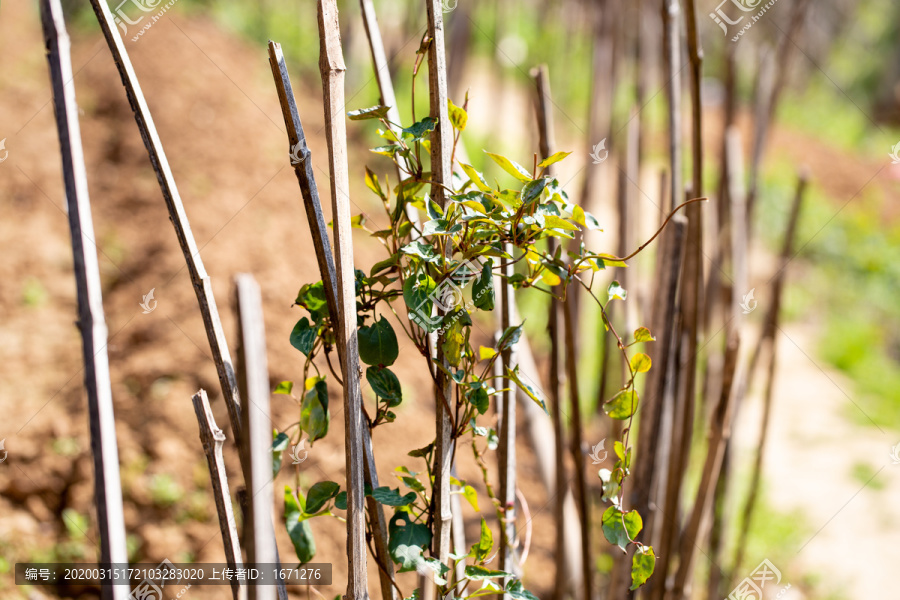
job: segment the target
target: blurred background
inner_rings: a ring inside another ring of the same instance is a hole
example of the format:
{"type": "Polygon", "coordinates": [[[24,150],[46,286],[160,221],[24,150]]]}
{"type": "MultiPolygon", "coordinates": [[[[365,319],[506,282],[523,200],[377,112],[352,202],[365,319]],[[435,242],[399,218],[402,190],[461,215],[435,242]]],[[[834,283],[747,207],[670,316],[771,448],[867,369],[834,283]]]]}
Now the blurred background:
{"type": "MultiPolygon", "coordinates": [[[[782,571],[783,599],[897,598],[893,566],[900,563],[900,302],[900,5],[886,0],[820,0],[799,11],[802,0],[779,0],[735,42],[737,24],[724,31],[708,14],[731,7],[698,1],[699,36],[703,45],[704,195],[719,196],[725,119],[735,124],[755,194],[747,291],[755,290],[743,350],[751,353],[763,320],[799,170],[806,169],[808,182],[781,305],[772,411],[759,503],[750,526],[744,570],[767,558],[782,571]]],[[[314,0],[176,0],[148,30],[138,0],[109,5],[129,17],[123,35],[167,153],[232,343],[236,340],[230,287],[234,273],[252,272],[262,286],[272,384],[298,378],[303,363],[287,339],[300,310],[290,307],[300,286],[319,279],[266,53],[268,39],[282,43],[324,199],[328,184],[314,0]]],[[[189,398],[199,387],[208,390],[220,427],[227,419],[196,300],[154,175],[116,69],[88,2],[68,0],[67,16],[103,285],[130,561],[224,561],[206,464],[189,398]],[[158,306],[146,314],[139,304],[152,288],[158,306]]],[[[0,598],[97,597],[96,588],[31,588],[13,585],[15,562],[95,561],[98,551],[92,470],[70,243],[47,67],[37,3],[6,1],[0,7],[0,373],[0,598]]],[[[619,255],[616,196],[631,124],[640,121],[641,168],[627,183],[638,244],[653,234],[666,201],[660,174],[668,168],[667,81],[662,48],[661,2],[605,0],[449,0],[445,8],[450,96],[470,117],[463,140],[473,165],[492,179],[504,177],[481,151],[501,153],[529,167],[538,148],[532,67],[548,65],[557,149],[574,153],[557,167],[560,183],[596,215],[603,230],[587,237],[588,247],[619,255]]],[[[414,114],[410,102],[413,63],[426,26],[422,1],[375,1],[404,125],[428,113],[427,79],[420,75],[414,114]]],[[[524,581],[540,598],[552,597],[554,528],[549,494],[535,466],[554,442],[520,439],[520,486],[529,501],[533,530],[524,581]]],[[[724,508],[724,553],[731,556],[759,436],[765,369],[760,369],[740,407],[731,454],[731,490],[724,508]]],[[[433,414],[428,376],[411,364],[396,369],[410,395],[402,407],[402,445],[386,426],[374,434],[383,471],[413,461],[405,453],[428,443],[433,414]]],[[[598,402],[603,346],[598,316],[585,307],[579,325],[583,337],[578,357],[586,442],[592,446],[612,435],[598,402]]],[[[343,1],[340,15],[347,72],[347,111],[380,103],[359,5],[343,1]]],[[[373,124],[348,122],[354,212],[382,221],[379,200],[362,184],[366,165],[380,173],[390,172],[390,162],[367,151],[380,143],[373,124]]],[[[275,486],[343,477],[342,415],[335,411],[331,437],[316,443],[298,472],[282,471],[275,486]]],[[[319,562],[334,562],[334,585],[317,591],[330,598],[343,592],[346,574],[342,523],[315,521],[319,562]]],[[[547,354],[545,300],[522,293],[519,303],[536,356],[547,354]]],[[[649,301],[656,245],[635,259],[629,298],[642,318],[649,301]]],[[[600,598],[613,560],[600,531],[591,533],[600,598]]],[[[385,257],[376,243],[360,234],[355,240],[357,267],[365,269],[385,257]]],[[[682,64],[686,181],[690,181],[689,69],[682,64]]],[[[705,455],[703,434],[696,434],[685,495],[693,495],[705,455]]],[[[283,427],[297,418],[295,405],[273,395],[273,421],[283,427]]],[[[724,345],[720,328],[705,327],[700,348],[724,345]]],[[[701,550],[696,562],[700,582],[714,562],[701,550]]],[[[190,596],[215,598],[224,588],[197,588],[190,596]]],[[[230,444],[225,453],[233,477],[241,469],[230,444]]],[[[277,527],[282,556],[293,554],[286,533],[277,527]]],[[[460,465],[462,478],[481,479],[473,465],[460,465]]],[[[593,494],[601,481],[589,470],[593,494]]],[[[619,276],[611,269],[599,284],[619,276]]],[[[694,597],[708,597],[701,583],[694,597]]]]}

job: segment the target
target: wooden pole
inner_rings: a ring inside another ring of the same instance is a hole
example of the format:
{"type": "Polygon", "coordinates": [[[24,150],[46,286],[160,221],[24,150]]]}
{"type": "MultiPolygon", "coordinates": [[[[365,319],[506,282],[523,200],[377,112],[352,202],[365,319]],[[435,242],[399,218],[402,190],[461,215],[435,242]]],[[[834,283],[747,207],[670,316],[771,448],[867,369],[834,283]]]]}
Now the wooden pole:
{"type": "Polygon", "coordinates": [[[721,393],[717,404],[710,420],[707,457],[703,469],[694,505],[682,534],[679,555],[680,560],[671,594],[667,597],[673,600],[682,600],[687,598],[687,591],[693,570],[695,551],[699,537],[701,523],[709,508],[709,500],[712,495],[722,462],[725,444],[730,436],[731,420],[734,395],[732,389],[736,371],[740,342],[740,333],[735,329],[731,333],[727,343],[721,393]]]}
{"type": "MultiPolygon", "coordinates": [[[[108,334],[103,311],[101,284],[80,131],[70,52],[70,41],[65,26],[60,0],[42,0],[40,5],[62,161],[62,167],[72,245],[86,388],[94,470],[94,491],[97,508],[101,563],[127,565],[128,561],[121,491],[114,411],[110,382],[107,348],[108,334]]],[[[104,599],[124,600],[129,592],[127,586],[103,585],[100,592],[104,599]]]]}
{"type": "MultiPolygon", "coordinates": [[[[293,157],[297,158],[293,165],[299,182],[312,238],[317,261],[326,292],[326,301],[330,314],[339,314],[335,283],[336,279],[334,261],[318,190],[312,169],[311,156],[306,140],[280,44],[269,41],[269,57],[287,131],[293,157]]],[[[366,500],[369,519],[374,535],[375,556],[380,565],[379,574],[382,596],[385,600],[397,598],[396,588],[393,582],[394,566],[388,550],[388,533],[383,506],[369,495],[366,500]]],[[[365,483],[374,489],[380,486],[372,448],[371,433],[367,426],[363,426],[364,466],[365,483]]],[[[339,360],[343,361],[344,350],[343,338],[339,337],[337,347],[339,360]]],[[[361,397],[358,403],[362,405],[361,397]]]]}
{"type": "MultiPolygon", "coordinates": [[[[568,487],[565,464],[565,435],[562,427],[560,362],[563,350],[559,322],[560,302],[555,298],[562,293],[561,286],[555,286],[549,305],[548,332],[550,340],[549,391],[551,403],[554,434],[554,443],[556,495],[554,505],[555,536],[554,557],[556,575],[554,597],[558,600],[563,598],[570,583],[566,576],[566,531],[564,525],[564,492],[568,487]]],[[[547,65],[541,65],[532,72],[536,86],[536,111],[539,135],[539,146],[542,160],[551,156],[556,145],[554,135],[551,90],[547,65]]],[[[559,250],[559,241],[552,236],[549,240],[549,251],[553,256],[559,250]]],[[[554,175],[553,164],[547,168],[549,177],[554,175]]]]}
{"type": "MultiPolygon", "coordinates": [[[[506,380],[507,391],[503,392],[502,413],[499,423],[499,498],[503,512],[502,537],[499,565],[500,570],[516,574],[519,570],[516,533],[516,398],[514,381],[506,380]]],[[[512,318],[513,311],[512,302],[514,293],[512,286],[504,280],[500,288],[501,304],[501,325],[500,330],[501,334],[513,325],[512,318]]],[[[513,347],[502,350],[502,359],[504,370],[514,368],[516,361],[516,354],[513,347]]],[[[501,269],[507,279],[515,273],[512,259],[501,259],[501,269]]],[[[505,244],[505,250],[510,256],[513,252],[513,244],[505,244]]]]}
{"type": "MultiPolygon", "coordinates": [[[[430,101],[430,116],[438,122],[431,139],[432,189],[431,198],[443,208],[447,202],[444,185],[451,185],[451,160],[453,133],[448,114],[448,103],[442,3],[438,0],[426,0],[429,44],[428,54],[430,101]]],[[[451,381],[438,369],[436,396],[436,439],[434,453],[434,532],[432,553],[442,564],[447,564],[450,545],[450,527],[452,518],[449,481],[453,450],[451,415],[448,411],[453,398],[451,381]]],[[[437,357],[447,366],[441,349],[442,339],[436,339],[437,357]]],[[[453,251],[449,246],[446,250],[448,256],[453,251]]]]}
{"type": "Polygon", "coordinates": [[[188,219],[148,106],[127,52],[107,3],[102,0],[90,0],[121,77],[139,129],[158,179],[179,244],[182,250],[199,304],[205,328],[236,443],[241,444],[241,403],[232,362],[214,298],[210,279],[204,268],[188,219]]]}
{"type": "MultiPolygon", "coordinates": [[[[278,563],[277,551],[273,526],[273,488],[271,448],[272,428],[270,410],[270,393],[266,352],[265,333],[260,289],[253,277],[248,274],[235,275],[235,293],[240,335],[238,354],[240,369],[240,382],[248,407],[242,413],[244,436],[242,450],[247,478],[248,509],[245,515],[245,541],[249,565],[278,563]]],[[[276,596],[276,586],[258,585],[248,585],[248,600],[274,600],[276,596]]]]}
{"type": "MultiPolygon", "coordinates": [[[[200,438],[208,463],[216,508],[228,566],[232,569],[242,568],[243,563],[225,468],[222,450],[226,438],[224,433],[216,424],[206,392],[202,389],[192,396],[192,401],[199,426],[200,438]]],[[[238,600],[241,586],[238,581],[233,580],[231,585],[234,599],[238,600]]]]}
{"type": "Polygon", "coordinates": [[[751,478],[750,488],[743,508],[741,526],[731,571],[732,577],[741,568],[750,527],[758,496],[765,450],[767,443],[773,396],[775,368],[777,363],[776,346],[776,333],[779,327],[780,314],[787,263],[792,259],[794,242],[802,203],[808,181],[808,175],[805,171],[800,174],[780,257],[779,269],[774,278],[772,299],[761,336],[747,370],[746,381],[748,386],[752,379],[762,346],[768,346],[769,360],[764,395],[764,407],[760,432],[751,478]]]}
{"type": "Polygon", "coordinates": [[[344,65],[336,0],[318,0],[318,22],[320,38],[320,69],[322,78],[325,109],[326,140],[328,145],[335,247],[338,335],[344,348],[342,359],[343,393],[345,418],[345,465],[348,491],[347,522],[348,541],[347,548],[349,565],[347,600],[363,600],[368,598],[367,587],[364,501],[364,433],[360,389],[360,375],[351,220],[349,200],[349,183],[344,94],[344,65]]]}

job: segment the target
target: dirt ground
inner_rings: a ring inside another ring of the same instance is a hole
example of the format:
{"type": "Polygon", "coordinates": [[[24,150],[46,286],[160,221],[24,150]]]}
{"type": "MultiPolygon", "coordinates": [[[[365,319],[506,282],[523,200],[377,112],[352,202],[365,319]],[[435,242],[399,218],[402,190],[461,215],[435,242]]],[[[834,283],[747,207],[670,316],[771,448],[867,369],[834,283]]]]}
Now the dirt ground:
{"type": "MultiPolygon", "coordinates": [[[[127,529],[139,562],[225,560],[190,398],[200,387],[209,392],[218,424],[231,436],[196,301],[161,195],[116,70],[102,39],[97,33],[73,40],[73,59],[103,287],[127,529]],[[145,315],[138,303],[152,288],[158,306],[145,315]],[[168,480],[178,489],[171,504],[165,500],[168,480]]],[[[46,558],[53,547],[66,547],[75,560],[94,561],[96,549],[91,463],[71,255],[57,141],[37,9],[29,3],[6,3],[0,22],[0,131],[10,155],[0,166],[0,282],[0,365],[0,405],[7,458],[0,466],[0,555],[9,563],[46,558]],[[70,508],[90,520],[83,538],[70,512],[68,528],[61,515],[70,508]]],[[[251,272],[262,286],[271,382],[298,379],[301,364],[287,337],[301,310],[290,307],[300,285],[319,279],[296,181],[287,160],[285,133],[264,49],[225,35],[207,20],[176,18],[161,19],[139,42],[128,44],[213,286],[230,343],[236,341],[231,280],[235,273],[251,272]]],[[[892,584],[890,566],[900,561],[900,551],[887,532],[897,526],[900,512],[885,501],[898,493],[900,467],[888,465],[876,476],[888,482],[882,491],[863,490],[834,516],[859,486],[849,475],[849,465],[864,459],[878,466],[887,460],[892,434],[854,427],[841,415],[850,386],[808,359],[814,339],[806,326],[785,328],[797,346],[781,338],[777,404],[766,466],[771,501],[780,508],[799,508],[821,531],[785,570],[822,573],[857,598],[883,597],[892,584]],[[864,535],[866,552],[856,551],[864,535]]],[[[389,469],[398,464],[422,470],[406,453],[428,443],[433,415],[429,382],[417,362],[397,366],[406,394],[396,425],[375,431],[382,480],[394,486],[389,469]]],[[[534,529],[525,584],[543,598],[552,590],[552,522],[548,496],[540,484],[533,454],[543,450],[524,441],[519,446],[520,485],[529,501],[534,529]]],[[[299,472],[304,485],[343,476],[341,399],[335,395],[330,436],[312,447],[299,472]]],[[[294,87],[312,150],[322,197],[328,194],[320,90],[295,78],[294,87]]],[[[344,528],[338,520],[317,519],[313,524],[318,546],[317,562],[334,563],[334,585],[316,590],[328,599],[345,591],[344,528]]],[[[360,183],[367,155],[353,155],[350,162],[358,212],[373,210],[360,183]]],[[[287,397],[273,396],[273,422],[295,422],[298,413],[287,397]]],[[[356,238],[357,265],[366,266],[381,258],[377,245],[356,238]]],[[[11,571],[0,572],[0,598],[32,597],[13,585],[11,571]]],[[[240,471],[234,448],[226,444],[226,459],[235,489],[240,471]]],[[[859,189],[859,173],[850,168],[836,186],[859,189]]],[[[461,476],[483,491],[470,461],[461,461],[461,476]]],[[[376,103],[371,81],[350,108],[376,103]]],[[[191,597],[221,598],[222,588],[196,588],[191,597]]],[[[294,556],[288,538],[278,526],[280,555],[294,556]]],[[[794,143],[778,143],[786,155],[809,150],[793,137],[794,143]]],[[[739,447],[752,449],[753,429],[738,431],[739,447]]],[[[96,589],[59,591],[60,597],[95,597],[96,589]]],[[[276,499],[293,475],[285,468],[275,483],[276,499]]],[[[838,177],[823,159],[813,175],[838,177]]],[[[477,516],[465,509],[470,538],[477,528],[477,516]]],[[[363,133],[350,127],[351,148],[363,133]]],[[[752,397],[745,408],[751,416],[758,405],[752,397]]],[[[409,591],[413,582],[407,575],[400,583],[409,591]]]]}

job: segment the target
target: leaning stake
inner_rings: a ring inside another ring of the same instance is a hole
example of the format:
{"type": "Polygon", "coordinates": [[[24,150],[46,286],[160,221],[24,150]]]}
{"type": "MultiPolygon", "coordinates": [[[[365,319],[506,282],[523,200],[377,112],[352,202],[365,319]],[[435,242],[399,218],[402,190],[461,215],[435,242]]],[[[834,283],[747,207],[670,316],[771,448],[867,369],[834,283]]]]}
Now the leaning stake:
{"type": "MultiPolygon", "coordinates": [[[[101,562],[128,565],[117,446],[107,351],[107,330],[103,312],[100,276],[95,245],[88,190],[70,56],[70,41],[65,27],[60,0],[42,0],[41,13],[50,71],[56,121],[62,156],[62,166],[72,244],[87,395],[93,460],[101,555],[101,562]]],[[[103,599],[125,599],[128,594],[127,586],[104,585],[101,589],[103,599]]]]}
{"type": "Polygon", "coordinates": [[[349,202],[349,182],[344,105],[344,66],[336,0],[318,0],[318,21],[320,41],[320,69],[323,85],[326,131],[331,179],[331,190],[335,245],[338,335],[344,351],[341,357],[345,422],[345,463],[348,495],[347,518],[349,572],[346,600],[360,600],[368,598],[367,589],[364,501],[364,483],[363,450],[364,439],[360,387],[360,374],[350,207],[349,202]]]}
{"type": "Polygon", "coordinates": [[[136,120],[162,191],[178,241],[184,255],[199,305],[223,394],[229,413],[229,418],[236,444],[241,444],[241,404],[233,366],[213,294],[211,282],[200,257],[181,199],[148,106],[127,52],[107,3],[101,0],[90,0],[118,69],[136,120]]]}
{"type": "MultiPolygon", "coordinates": [[[[312,169],[311,156],[306,140],[280,44],[269,41],[269,56],[290,144],[292,163],[300,185],[321,277],[326,289],[326,301],[330,314],[338,314],[335,284],[335,266],[317,187],[312,169]]],[[[380,566],[379,573],[383,599],[388,600],[396,598],[396,588],[393,582],[394,566],[389,554],[387,528],[382,505],[369,495],[366,499],[370,522],[374,534],[375,554],[380,566]]],[[[364,469],[365,482],[373,489],[380,487],[373,454],[370,430],[363,426],[365,456],[364,469]]],[[[344,350],[339,337],[337,351],[341,362],[344,350]]]]}

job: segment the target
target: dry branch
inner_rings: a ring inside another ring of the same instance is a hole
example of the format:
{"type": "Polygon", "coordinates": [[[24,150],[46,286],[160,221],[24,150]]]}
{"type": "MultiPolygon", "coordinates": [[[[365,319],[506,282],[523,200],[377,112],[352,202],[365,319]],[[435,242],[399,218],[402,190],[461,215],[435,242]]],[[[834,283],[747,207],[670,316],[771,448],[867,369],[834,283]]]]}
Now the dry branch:
{"type": "MultiPolygon", "coordinates": [[[[207,459],[220,528],[222,535],[227,565],[232,569],[243,567],[242,558],[226,473],[222,449],[226,438],[224,433],[216,424],[206,392],[202,389],[191,397],[198,422],[201,442],[207,459]]],[[[241,586],[238,581],[233,580],[231,585],[234,599],[238,600],[241,586]]]]}
{"type": "Polygon", "coordinates": [[[167,159],[149,109],[126,49],[107,3],[101,0],[90,0],[121,77],[140,132],[159,182],[179,244],[183,252],[194,289],[197,296],[205,328],[223,395],[229,412],[229,418],[236,443],[241,444],[241,403],[232,362],[214,298],[210,279],[204,267],[167,159]]]}
{"type": "MultiPolygon", "coordinates": [[[[94,470],[94,486],[102,563],[124,564],[128,562],[119,470],[119,464],[107,350],[108,334],[103,311],[101,286],[81,139],[70,52],[70,42],[65,26],[60,0],[42,0],[40,7],[53,93],[54,109],[62,158],[62,167],[72,245],[82,347],[94,470]]],[[[103,599],[123,599],[129,594],[126,586],[105,585],[100,588],[103,599]]]]}
{"type": "Polygon", "coordinates": [[[345,458],[348,498],[347,510],[348,554],[349,567],[347,600],[362,600],[368,598],[367,587],[364,502],[364,428],[360,390],[360,376],[351,221],[349,201],[349,184],[344,95],[344,65],[336,0],[318,0],[318,21],[320,40],[320,58],[319,63],[323,86],[326,138],[328,147],[335,246],[338,336],[344,349],[342,360],[343,391],[345,422],[345,458]]]}

